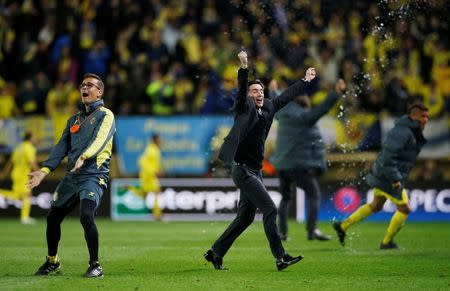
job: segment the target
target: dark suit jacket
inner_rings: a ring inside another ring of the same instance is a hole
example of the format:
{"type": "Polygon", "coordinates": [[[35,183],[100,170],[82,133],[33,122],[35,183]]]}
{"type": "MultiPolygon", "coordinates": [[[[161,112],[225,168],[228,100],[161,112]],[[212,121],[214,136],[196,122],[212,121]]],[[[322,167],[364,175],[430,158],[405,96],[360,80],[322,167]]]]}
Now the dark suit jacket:
{"type": "MultiPolygon", "coordinates": [[[[248,69],[244,69],[240,68],[238,72],[238,91],[233,108],[233,112],[235,116],[233,126],[229,133],[225,138],[219,153],[219,159],[227,165],[231,165],[233,163],[236,152],[240,142],[245,139],[248,133],[255,125],[258,121],[258,117],[257,108],[253,100],[247,96],[248,88],[248,69]]],[[[307,91],[310,87],[310,83],[302,80],[300,80],[286,89],[281,95],[273,99],[265,99],[263,107],[261,108],[264,112],[265,116],[269,118],[268,122],[270,126],[276,112],[282,108],[297,96],[308,93],[307,91]]]]}
{"type": "Polygon", "coordinates": [[[302,107],[295,99],[277,113],[275,117],[279,122],[275,151],[271,161],[278,170],[307,169],[314,169],[321,173],[325,171],[327,167],[325,160],[325,146],[317,122],[322,117],[335,105],[339,97],[339,93],[333,92],[328,95],[326,100],[319,105],[312,108],[302,107]]]}

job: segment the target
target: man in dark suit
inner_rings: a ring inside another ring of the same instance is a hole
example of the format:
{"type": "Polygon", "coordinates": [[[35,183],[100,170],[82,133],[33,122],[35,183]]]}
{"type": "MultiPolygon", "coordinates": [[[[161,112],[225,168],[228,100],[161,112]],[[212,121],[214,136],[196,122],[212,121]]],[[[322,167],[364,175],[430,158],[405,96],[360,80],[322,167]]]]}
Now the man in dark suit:
{"type": "Polygon", "coordinates": [[[206,252],[204,256],[207,261],[212,263],[216,270],[222,269],[223,258],[235,240],[253,221],[257,207],[263,214],[263,220],[265,232],[273,255],[275,257],[278,270],[282,270],[291,265],[300,261],[304,256],[293,257],[285,253],[278,232],[276,224],[277,209],[263,184],[261,171],[264,151],[264,144],[275,114],[295,97],[307,93],[311,81],[315,76],[315,68],[308,68],[305,77],[288,88],[279,96],[273,99],[264,99],[264,87],[260,80],[248,81],[248,63],[246,51],[241,51],[238,55],[241,64],[238,74],[238,92],[233,109],[235,115],[234,124],[230,132],[224,141],[218,157],[226,164],[232,167],[231,175],[237,187],[241,190],[237,216],[220,237],[216,240],[211,249],[206,252]]]}

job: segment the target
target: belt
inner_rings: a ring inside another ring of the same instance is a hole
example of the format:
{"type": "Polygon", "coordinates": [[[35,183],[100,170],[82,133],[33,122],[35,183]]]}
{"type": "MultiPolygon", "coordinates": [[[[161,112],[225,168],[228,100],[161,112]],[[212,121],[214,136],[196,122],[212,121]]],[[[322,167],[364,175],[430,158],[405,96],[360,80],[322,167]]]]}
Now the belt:
{"type": "Polygon", "coordinates": [[[262,168],[252,166],[252,165],[244,163],[237,162],[236,161],[234,165],[236,166],[240,166],[247,167],[247,168],[252,170],[255,171],[260,171],[261,169],[262,168]]]}

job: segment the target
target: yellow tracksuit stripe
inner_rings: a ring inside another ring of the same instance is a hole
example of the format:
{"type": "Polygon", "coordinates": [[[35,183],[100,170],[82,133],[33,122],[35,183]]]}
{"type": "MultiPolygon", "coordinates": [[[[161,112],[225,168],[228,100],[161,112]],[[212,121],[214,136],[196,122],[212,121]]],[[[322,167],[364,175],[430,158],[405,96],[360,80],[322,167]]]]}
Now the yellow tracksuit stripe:
{"type": "Polygon", "coordinates": [[[95,139],[89,147],[84,151],[83,155],[87,158],[93,157],[103,150],[108,143],[108,142],[112,140],[112,137],[114,133],[114,114],[108,109],[103,107],[99,109],[105,113],[104,118],[100,126],[100,128],[95,139]]]}
{"type": "Polygon", "coordinates": [[[100,167],[105,161],[106,160],[112,156],[112,152],[113,138],[110,138],[108,142],[104,148],[97,154],[96,165],[97,163],[97,168],[101,168],[100,167]]]}

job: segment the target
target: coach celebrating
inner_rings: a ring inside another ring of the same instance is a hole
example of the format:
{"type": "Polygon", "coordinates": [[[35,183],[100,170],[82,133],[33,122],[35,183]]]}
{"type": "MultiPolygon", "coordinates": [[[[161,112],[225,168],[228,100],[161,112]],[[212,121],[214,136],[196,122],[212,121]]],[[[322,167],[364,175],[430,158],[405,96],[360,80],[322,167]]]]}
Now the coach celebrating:
{"type": "Polygon", "coordinates": [[[104,84],[100,77],[94,74],[86,74],[80,87],[81,101],[80,111],[69,119],[60,139],[51,152],[47,161],[43,163],[43,168],[30,174],[31,179],[28,183],[29,189],[38,186],[48,173],[56,168],[64,157],[68,156],[68,171],[55,190],[50,210],[47,217],[47,228],[46,232],[48,251],[48,255],[45,262],[38,270],[35,275],[47,275],[56,272],[60,269],[60,262],[57,252],[59,241],[61,237],[61,223],[70,211],[80,204],[80,221],[82,225],[90,256],[89,266],[83,277],[103,277],[103,271],[98,260],[98,231],[94,219],[95,212],[100,203],[103,192],[106,188],[109,174],[113,140],[115,129],[114,115],[111,111],[103,106],[103,100],[104,84]]]}
{"type": "Polygon", "coordinates": [[[240,68],[238,72],[238,93],[233,107],[234,115],[234,123],[220,150],[219,157],[225,164],[232,166],[231,174],[234,182],[240,190],[240,199],[238,207],[237,216],[224,232],[204,255],[205,259],[213,264],[216,269],[223,269],[222,262],[225,255],[237,237],[253,222],[257,207],[263,214],[264,230],[277,266],[278,270],[282,270],[291,265],[300,261],[304,256],[293,257],[285,253],[277,229],[276,223],[277,209],[263,184],[261,171],[264,151],[264,145],[275,114],[295,97],[306,93],[311,81],[315,76],[315,68],[308,68],[305,77],[288,88],[279,96],[273,99],[264,99],[264,87],[261,81],[255,80],[248,82],[248,61],[246,51],[241,51],[238,55],[240,62],[240,68]]]}

